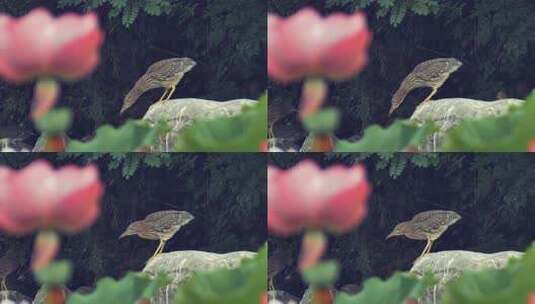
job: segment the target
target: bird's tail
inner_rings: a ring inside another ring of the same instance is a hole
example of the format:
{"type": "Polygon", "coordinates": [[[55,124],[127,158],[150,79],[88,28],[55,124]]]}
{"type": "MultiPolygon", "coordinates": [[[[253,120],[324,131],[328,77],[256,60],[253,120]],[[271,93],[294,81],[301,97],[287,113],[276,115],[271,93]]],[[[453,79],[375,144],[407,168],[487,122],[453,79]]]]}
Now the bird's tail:
{"type": "Polygon", "coordinates": [[[133,105],[139,98],[142,95],[149,90],[153,88],[155,88],[150,80],[146,75],[143,75],[135,84],[134,86],[128,93],[125,97],[123,101],[123,105],[120,112],[121,114],[133,105]]]}
{"type": "Polygon", "coordinates": [[[395,92],[392,98],[391,107],[389,111],[389,115],[391,115],[401,104],[409,93],[409,89],[405,88],[407,87],[403,85],[401,85],[399,89],[395,92]]]}

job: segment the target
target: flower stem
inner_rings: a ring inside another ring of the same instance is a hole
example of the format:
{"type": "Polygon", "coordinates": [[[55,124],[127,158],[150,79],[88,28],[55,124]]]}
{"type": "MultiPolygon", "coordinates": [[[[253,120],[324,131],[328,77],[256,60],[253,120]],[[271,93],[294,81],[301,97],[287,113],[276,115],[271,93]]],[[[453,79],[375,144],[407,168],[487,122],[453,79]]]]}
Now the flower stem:
{"type": "Polygon", "coordinates": [[[31,113],[31,118],[35,121],[40,118],[47,114],[50,110],[56,103],[58,99],[60,91],[60,87],[58,82],[52,78],[42,78],[37,81],[34,90],[34,100],[31,113]]]}
{"type": "Polygon", "coordinates": [[[303,119],[312,115],[316,113],[321,107],[325,101],[327,94],[328,88],[326,83],[323,78],[307,78],[303,84],[301,101],[299,113],[300,118],[303,119]]]}
{"type": "Polygon", "coordinates": [[[53,261],[59,250],[60,244],[60,239],[56,232],[52,231],[47,231],[45,230],[38,233],[34,243],[31,265],[32,271],[37,271],[49,265],[53,261]]]}
{"type": "Polygon", "coordinates": [[[327,245],[327,239],[325,235],[322,231],[312,230],[308,230],[305,234],[303,238],[301,251],[299,258],[299,270],[302,272],[312,267],[318,263],[325,252],[327,245]]]}

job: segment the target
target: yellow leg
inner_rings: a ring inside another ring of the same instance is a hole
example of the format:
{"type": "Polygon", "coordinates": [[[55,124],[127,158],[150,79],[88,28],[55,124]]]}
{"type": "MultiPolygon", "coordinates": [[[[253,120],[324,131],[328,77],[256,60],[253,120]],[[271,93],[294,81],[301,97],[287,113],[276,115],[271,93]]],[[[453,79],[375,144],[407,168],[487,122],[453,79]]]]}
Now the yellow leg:
{"type": "Polygon", "coordinates": [[[429,240],[429,244],[426,254],[430,253],[431,252],[431,248],[433,244],[433,240],[429,240]]]}
{"type": "Polygon", "coordinates": [[[154,253],[149,260],[153,258],[158,255],[161,248],[163,244],[163,240],[160,240],[160,242],[154,253]]]}
{"type": "Polygon", "coordinates": [[[161,241],[162,243],[160,244],[162,244],[160,248],[160,251],[157,253],[159,254],[163,253],[166,242],[167,241],[161,241]]]}
{"type": "Polygon", "coordinates": [[[431,239],[430,241],[428,238],[427,243],[423,250],[421,254],[417,259],[418,259],[424,256],[427,252],[427,250],[431,243],[431,239]]]}
{"type": "Polygon", "coordinates": [[[1,291],[8,291],[7,285],[6,282],[6,278],[2,278],[1,285],[1,291]]]}
{"type": "Polygon", "coordinates": [[[273,282],[273,278],[270,278],[268,282],[268,291],[275,290],[274,287],[273,282]]]}
{"type": "Polygon", "coordinates": [[[169,100],[174,92],[176,88],[176,86],[172,86],[171,89],[170,93],[169,94],[165,100],[169,100]]]}
{"type": "Polygon", "coordinates": [[[159,102],[163,100],[164,100],[164,98],[167,94],[169,90],[170,89],[166,88],[163,94],[159,100],[157,101],[159,102]]]}
{"type": "Polygon", "coordinates": [[[431,93],[430,94],[423,102],[429,101],[437,92],[437,89],[435,88],[433,88],[431,93]]]}

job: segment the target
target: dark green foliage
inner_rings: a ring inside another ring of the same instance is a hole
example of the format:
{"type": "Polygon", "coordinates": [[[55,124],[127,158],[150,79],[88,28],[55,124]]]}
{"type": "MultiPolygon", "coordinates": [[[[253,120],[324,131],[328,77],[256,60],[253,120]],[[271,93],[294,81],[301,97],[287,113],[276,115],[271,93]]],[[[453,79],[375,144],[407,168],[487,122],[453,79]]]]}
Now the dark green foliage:
{"type": "Polygon", "coordinates": [[[389,15],[389,20],[391,25],[395,26],[399,25],[403,20],[407,13],[411,13],[424,16],[437,14],[440,7],[439,0],[415,0],[411,1],[401,0],[327,0],[326,2],[328,7],[335,6],[348,6],[354,9],[362,9],[372,7],[376,9],[378,17],[383,17],[389,15]]]}

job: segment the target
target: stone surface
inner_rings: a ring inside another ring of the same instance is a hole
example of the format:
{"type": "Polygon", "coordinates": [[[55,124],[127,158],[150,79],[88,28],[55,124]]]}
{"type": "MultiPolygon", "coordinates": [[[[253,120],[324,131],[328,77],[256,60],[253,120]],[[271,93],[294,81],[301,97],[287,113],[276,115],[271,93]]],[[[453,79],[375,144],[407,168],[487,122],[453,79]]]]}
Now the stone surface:
{"type": "Polygon", "coordinates": [[[268,298],[269,304],[298,304],[300,299],[292,295],[287,292],[280,290],[271,290],[269,291],[268,292],[268,298]]]}
{"type": "Polygon", "coordinates": [[[218,101],[190,98],[184,98],[182,99],[173,99],[156,103],[151,106],[145,114],[143,118],[151,123],[155,123],[159,121],[164,121],[172,127],[172,131],[163,138],[162,137],[158,146],[152,148],[154,152],[158,151],[165,152],[173,150],[173,144],[178,133],[185,127],[190,125],[196,120],[203,120],[221,117],[229,117],[239,114],[245,105],[253,105],[258,101],[247,99],[238,99],[226,101],[218,101]]]}
{"type": "Polygon", "coordinates": [[[229,269],[238,267],[244,258],[250,258],[254,257],[256,253],[247,251],[239,251],[222,254],[200,251],[189,250],[187,251],[178,251],[160,254],[148,262],[143,271],[152,275],[163,272],[172,278],[172,283],[166,287],[161,289],[157,296],[152,300],[151,304],[165,304],[174,302],[175,290],[192,276],[194,272],[206,271],[210,271],[218,269],[229,269]]]}
{"type": "Polygon", "coordinates": [[[440,304],[440,301],[444,286],[450,281],[460,276],[465,271],[477,271],[488,268],[493,268],[497,269],[502,268],[506,265],[509,259],[515,257],[521,257],[523,253],[515,251],[507,251],[490,254],[458,250],[453,251],[445,251],[428,254],[416,261],[411,270],[414,274],[421,275],[427,272],[433,273],[438,282],[434,287],[428,290],[423,298],[418,302],[421,304],[440,304]]]}
{"type": "Polygon", "coordinates": [[[6,291],[7,290],[3,290],[1,291],[0,292],[0,304],[8,303],[25,304],[30,304],[32,300],[28,297],[16,291],[12,290],[6,291]]]}
{"type": "Polygon", "coordinates": [[[484,101],[460,98],[450,98],[448,99],[432,100],[419,105],[411,117],[410,120],[420,123],[427,121],[431,121],[435,123],[440,130],[432,135],[427,141],[424,146],[419,148],[425,152],[437,152],[441,145],[446,131],[465,120],[504,115],[512,105],[520,105],[525,101],[517,99],[505,99],[494,101],[484,101]]]}

